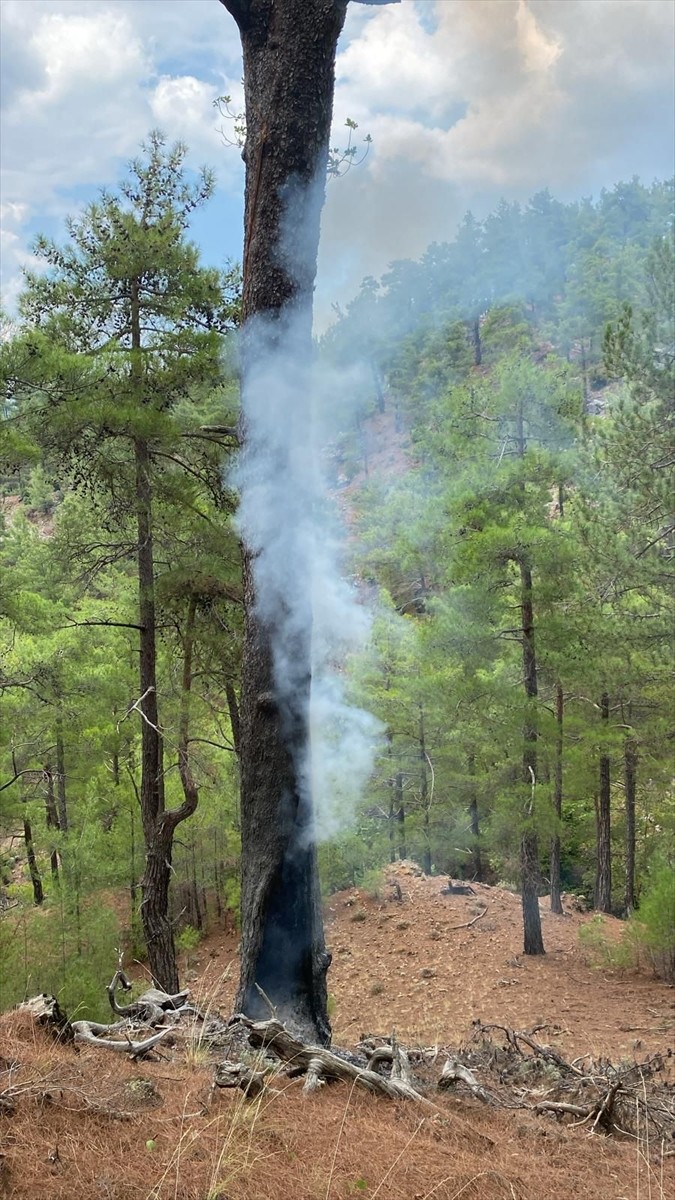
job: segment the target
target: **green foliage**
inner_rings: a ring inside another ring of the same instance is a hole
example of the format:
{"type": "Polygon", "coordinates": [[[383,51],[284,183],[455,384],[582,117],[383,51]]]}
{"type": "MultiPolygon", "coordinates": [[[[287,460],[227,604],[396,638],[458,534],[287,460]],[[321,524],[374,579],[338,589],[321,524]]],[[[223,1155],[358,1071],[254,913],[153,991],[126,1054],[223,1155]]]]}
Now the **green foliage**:
{"type": "MultiPolygon", "coordinates": [[[[386,727],[382,750],[353,827],[318,850],[324,895],[352,886],[375,891],[377,872],[400,853],[456,877],[518,880],[521,833],[538,833],[543,892],[554,834],[561,836],[562,886],[593,898],[597,866],[595,798],[601,761],[610,766],[614,911],[624,911],[627,747],[636,755],[635,872],[639,907],[618,947],[601,920],[587,923],[580,937],[589,956],[606,967],[646,961],[672,979],[673,895],[662,843],[672,832],[672,605],[674,409],[672,184],[631,180],[579,204],[562,204],[544,191],[524,205],[503,203],[483,221],[468,213],[452,243],[430,246],[418,262],[395,262],[381,280],[368,279],[320,342],[322,360],[349,371],[349,404],[322,417],[337,486],[348,480],[357,525],[350,570],[377,591],[380,601],[368,648],[348,665],[352,695],[386,727]],[[523,604],[532,600],[538,694],[523,690],[523,604]],[[375,432],[397,437],[407,470],[371,471],[375,432]],[[523,776],[523,731],[536,734],[536,779],[523,776]],[[557,771],[561,772],[562,816],[553,808],[557,771]]],[[[239,908],[238,784],[227,705],[238,678],[242,612],[238,546],[229,520],[236,501],[222,477],[232,438],[204,431],[237,423],[237,381],[225,334],[237,319],[238,273],[205,271],[185,235],[190,213],[212,190],[208,172],[195,182],[184,175],[184,151],[154,134],[117,195],[105,194],[69,225],[66,246],[38,240],[42,271],[28,276],[20,320],[0,345],[4,399],[0,539],[0,834],[14,841],[2,860],[2,895],[16,905],[0,918],[1,1006],[42,987],[103,1016],[102,996],[120,939],[138,952],[143,840],[139,809],[138,616],[134,442],[148,442],[153,499],[158,687],[166,748],[166,805],[182,801],[177,763],[187,613],[195,605],[190,757],[201,800],[173,853],[172,915],[186,922],[178,943],[187,955],[207,923],[239,908]],[[142,264],[143,348],[132,349],[128,281],[142,264]],[[38,908],[26,863],[24,820],[29,824],[46,899],[38,908]],[[102,888],[114,890],[120,925],[100,899],[102,888]]]]}
{"type": "Polygon", "coordinates": [[[201,940],[202,934],[192,926],[186,925],[176,939],[176,946],[178,950],[188,952],[196,948],[201,940]]]}
{"type": "Polygon", "coordinates": [[[639,954],[646,957],[660,977],[671,983],[675,982],[675,864],[660,855],[652,864],[641,899],[639,911],[631,916],[627,935],[639,954]]]}
{"type": "Polygon", "coordinates": [[[598,969],[620,969],[632,966],[634,962],[633,952],[627,940],[617,940],[607,933],[606,922],[602,915],[597,913],[579,929],[579,941],[584,950],[590,965],[598,969]]]}
{"type": "MultiPolygon", "coordinates": [[[[385,401],[411,466],[403,475],[371,475],[356,494],[361,545],[353,567],[378,588],[381,605],[367,653],[352,667],[358,701],[381,717],[388,735],[358,821],[361,843],[380,864],[403,847],[408,855],[453,875],[516,878],[522,829],[538,833],[543,886],[553,835],[561,836],[561,885],[593,897],[597,866],[595,797],[601,762],[609,761],[612,815],[613,909],[625,909],[623,868],[626,832],[624,777],[628,744],[637,754],[635,865],[638,891],[666,820],[670,782],[668,716],[672,703],[672,466],[674,458],[672,280],[672,183],[644,187],[635,179],[580,205],[561,205],[544,192],[524,207],[504,204],[482,223],[468,215],[452,244],[431,246],[418,263],[395,263],[381,281],[369,280],[323,339],[322,348],[332,358],[375,356],[385,401]],[[524,567],[529,574],[538,694],[526,697],[523,686],[524,567]],[[536,783],[523,779],[523,730],[536,731],[536,783]],[[561,772],[562,816],[555,815],[556,772],[561,772]],[[610,694],[608,720],[602,720],[600,699],[610,694]],[[561,722],[555,714],[559,688],[562,696],[561,722]]],[[[343,839],[332,848],[335,887],[362,881],[362,850],[343,839]]],[[[366,389],[359,408],[362,420],[377,409],[376,391],[366,389]]]]}
{"type": "MultiPolygon", "coordinates": [[[[25,500],[25,509],[12,507],[0,534],[1,613],[0,786],[5,785],[0,831],[14,837],[28,819],[35,851],[31,895],[40,902],[34,879],[41,875],[47,902],[26,928],[35,939],[58,893],[66,913],[80,914],[76,942],[63,937],[61,971],[82,978],[79,946],[86,928],[80,919],[104,887],[128,890],[126,925],[135,951],[139,949],[139,919],[146,825],[139,811],[142,760],[139,698],[139,446],[143,448],[155,560],[154,595],[156,672],[165,755],[162,803],[177,809],[185,797],[177,761],[188,761],[201,802],[199,816],[174,859],[172,916],[187,908],[189,922],[201,927],[211,910],[236,901],[230,862],[237,852],[232,736],[228,716],[228,687],[235,678],[239,648],[241,587],[238,548],[230,523],[235,498],[223,482],[223,455],[229,443],[202,427],[236,420],[236,381],[227,368],[222,338],[236,321],[238,273],[204,269],[185,233],[192,213],[213,191],[209,172],[192,181],[185,172],[185,146],[167,148],[161,135],[153,132],[116,194],[105,193],[68,224],[65,246],[40,237],[34,249],[43,269],[27,276],[18,325],[0,348],[8,430],[5,462],[25,500]],[[188,624],[191,670],[186,684],[188,624]]],[[[93,925],[91,935],[101,948],[106,942],[93,925]]],[[[102,991],[108,965],[94,986],[102,991]]]]}
{"type": "Polygon", "coordinates": [[[117,958],[116,947],[119,943],[120,927],[114,912],[94,897],[74,905],[73,898],[55,893],[43,909],[22,908],[5,913],[0,920],[0,952],[4,966],[0,976],[0,1009],[4,1009],[43,991],[55,995],[71,1019],[107,1020],[110,1010],[104,987],[112,976],[117,958]]]}

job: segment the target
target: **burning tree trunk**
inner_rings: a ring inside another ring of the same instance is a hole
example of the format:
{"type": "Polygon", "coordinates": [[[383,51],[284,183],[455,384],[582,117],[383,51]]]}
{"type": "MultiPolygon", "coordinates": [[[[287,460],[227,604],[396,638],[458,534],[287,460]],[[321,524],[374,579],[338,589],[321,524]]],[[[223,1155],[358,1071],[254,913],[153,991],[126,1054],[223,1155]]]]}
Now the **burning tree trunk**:
{"type": "Polygon", "coordinates": [[[242,481],[242,515],[245,618],[239,740],[241,772],[242,884],[241,975],[237,1006],[251,1017],[269,1016],[260,989],[269,997],[280,1018],[303,1036],[321,1043],[329,1042],[326,977],[329,960],[324,943],[308,765],[312,622],[308,551],[302,540],[306,501],[302,478],[309,450],[309,412],[305,371],[311,355],[312,300],[331,125],[336,47],[348,0],[221,0],[239,26],[243,50],[247,133],[244,154],[246,168],[242,364],[242,481]],[[283,572],[275,572],[274,553],[283,561],[283,572]]]}

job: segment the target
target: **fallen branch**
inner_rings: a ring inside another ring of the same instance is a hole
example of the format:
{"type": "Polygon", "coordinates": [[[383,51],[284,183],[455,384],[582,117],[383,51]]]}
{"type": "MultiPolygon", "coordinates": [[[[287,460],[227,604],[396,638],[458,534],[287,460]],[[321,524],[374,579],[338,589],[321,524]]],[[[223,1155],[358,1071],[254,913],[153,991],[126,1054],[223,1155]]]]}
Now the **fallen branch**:
{"type": "Polygon", "coordinates": [[[75,1034],[75,1041],[84,1043],[112,1051],[130,1054],[132,1059],[141,1057],[147,1053],[163,1039],[171,1030],[167,1028],[142,1041],[136,1042],[128,1037],[124,1041],[114,1040],[101,1036],[97,1036],[96,1030],[101,1031],[119,1030],[120,1026],[102,1026],[98,1023],[81,1020],[72,1023],[72,1028],[75,1034]]]}
{"type": "Polygon", "coordinates": [[[497,1102],[478,1081],[470,1070],[453,1057],[449,1057],[444,1065],[438,1083],[439,1088],[446,1089],[459,1081],[465,1084],[476,1098],[485,1103],[497,1104],[497,1102]]]}
{"type": "Polygon", "coordinates": [[[236,1063],[225,1061],[216,1068],[214,1083],[218,1088],[240,1088],[249,1098],[256,1098],[264,1089],[266,1085],[266,1076],[264,1072],[258,1072],[240,1062],[236,1063]]]}
{"type": "Polygon", "coordinates": [[[530,1048],[535,1055],[555,1063],[564,1072],[568,1072],[579,1078],[584,1078],[584,1072],[566,1061],[561,1055],[550,1047],[537,1043],[532,1036],[522,1031],[513,1030],[508,1027],[496,1024],[484,1024],[479,1021],[474,1022],[476,1034],[487,1032],[494,1029],[500,1030],[506,1037],[507,1041],[520,1057],[525,1057],[519,1045],[520,1041],[530,1048]]]}
{"type": "Polygon", "coordinates": [[[339,1080],[357,1085],[372,1093],[395,1099],[411,1100],[437,1112],[437,1107],[412,1086],[407,1056],[399,1047],[392,1047],[392,1077],[388,1079],[365,1066],[359,1066],[321,1047],[305,1045],[297,1039],[276,1019],[256,1022],[241,1014],[231,1018],[233,1022],[242,1024],[248,1031],[249,1041],[253,1047],[272,1051],[281,1061],[289,1064],[294,1075],[305,1074],[308,1078],[306,1091],[316,1090],[323,1082],[339,1080]]]}
{"type": "Polygon", "coordinates": [[[123,968],[123,954],[120,950],[118,954],[118,967],[107,989],[110,1006],[116,1015],[129,1019],[139,1020],[152,1025],[162,1024],[168,1012],[182,1012],[195,1011],[186,1004],[189,994],[187,989],[175,994],[169,994],[157,988],[150,988],[136,1000],[127,1005],[118,1004],[116,994],[119,987],[126,992],[132,991],[132,985],[123,968]]]}
{"type": "Polygon", "coordinates": [[[465,923],[449,927],[449,931],[453,931],[471,927],[484,916],[488,909],[489,905],[486,904],[485,908],[471,920],[465,923]]]}

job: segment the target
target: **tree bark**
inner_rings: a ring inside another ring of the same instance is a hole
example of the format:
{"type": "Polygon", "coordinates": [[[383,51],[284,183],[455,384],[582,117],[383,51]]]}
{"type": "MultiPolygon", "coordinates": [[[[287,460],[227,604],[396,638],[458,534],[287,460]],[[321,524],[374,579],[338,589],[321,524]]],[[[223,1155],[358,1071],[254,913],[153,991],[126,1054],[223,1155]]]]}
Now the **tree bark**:
{"type": "Polygon", "coordinates": [[[523,669],[525,690],[527,701],[527,713],[523,731],[523,782],[531,791],[531,799],[528,805],[521,839],[522,905],[524,932],[524,954],[539,955],[545,953],[542,934],[538,897],[539,871],[538,840],[534,824],[534,794],[537,778],[537,726],[534,706],[538,693],[533,603],[533,585],[531,568],[525,557],[520,558],[523,669]]]}
{"type": "Polygon", "coordinates": [[[635,820],[638,755],[637,740],[633,737],[627,737],[624,746],[625,819],[626,823],[625,840],[625,888],[624,903],[627,916],[636,908],[635,885],[635,851],[636,843],[635,820]]]}
{"type": "Polygon", "coordinates": [[[37,907],[42,904],[44,900],[44,895],[42,882],[35,854],[31,825],[27,816],[24,812],[23,823],[24,841],[26,852],[29,871],[33,892],[34,903],[37,907]]]}
{"type": "MultiPolygon", "coordinates": [[[[245,620],[240,707],[242,866],[242,918],[241,973],[236,1005],[251,1017],[270,1015],[258,987],[268,995],[282,1021],[305,1038],[320,1043],[329,1042],[326,973],[331,958],[326,954],[321,913],[312,801],[307,778],[311,676],[311,611],[299,612],[295,604],[292,643],[286,645],[286,659],[291,662],[296,687],[290,689],[274,652],[277,636],[289,619],[290,597],[261,593],[256,547],[245,535],[243,553],[245,620]]],[[[251,379],[262,350],[271,355],[280,350],[292,319],[294,368],[300,369],[311,353],[312,300],[332,112],[335,52],[348,0],[222,0],[239,25],[243,51],[247,133],[244,159],[246,163],[242,364],[243,419],[241,430],[243,464],[254,461],[257,451],[270,453],[247,404],[251,379]]],[[[286,534],[290,550],[304,563],[299,531],[302,497],[289,494],[286,534]]],[[[295,598],[309,593],[308,578],[294,579],[295,598]]],[[[287,470],[289,453],[276,449],[275,470],[287,470]]],[[[269,395],[268,404],[284,402],[269,395]]]]}
{"type": "MultiPolygon", "coordinates": [[[[59,825],[54,788],[54,778],[50,763],[47,762],[44,769],[45,777],[45,809],[47,829],[59,829],[59,825]]],[[[50,867],[53,880],[58,885],[59,877],[58,852],[53,845],[50,851],[50,867]]]]}
{"type": "Polygon", "coordinates": [[[420,705],[419,738],[420,770],[421,771],[420,790],[421,804],[423,816],[424,837],[425,841],[423,855],[423,869],[427,875],[431,874],[432,864],[430,825],[430,813],[431,799],[429,791],[427,771],[427,757],[425,735],[424,709],[420,705]]]}
{"type": "MultiPolygon", "coordinates": [[[[534,820],[534,804],[538,765],[537,744],[538,735],[536,707],[538,688],[535,636],[532,568],[526,551],[522,549],[516,557],[520,576],[521,635],[522,649],[523,679],[526,701],[526,714],[523,729],[523,782],[530,794],[523,821],[520,850],[522,885],[521,893],[524,931],[524,953],[531,955],[545,954],[538,899],[539,870],[538,840],[534,820]]],[[[521,462],[526,453],[526,439],[523,400],[519,397],[516,415],[516,449],[521,462]]],[[[524,487],[521,483],[521,490],[524,498],[524,487]]]]}
{"type": "Polygon", "coordinates": [[[60,831],[65,835],[68,831],[68,824],[64,743],[62,718],[58,716],[55,725],[56,749],[56,797],[58,824],[60,831]]]}
{"type": "Polygon", "coordinates": [[[563,911],[561,896],[561,857],[560,824],[562,813],[563,785],[563,768],[564,698],[562,686],[559,680],[556,685],[556,733],[553,805],[556,822],[556,828],[551,841],[550,864],[550,906],[553,913],[562,915],[563,911]]]}
{"type": "Polygon", "coordinates": [[[476,315],[472,320],[472,337],[474,352],[474,365],[478,367],[482,365],[482,347],[480,323],[480,315],[476,315]]]}
{"type": "Polygon", "coordinates": [[[483,882],[483,869],[480,840],[480,831],[478,801],[475,780],[475,756],[472,752],[468,758],[468,772],[470,780],[469,789],[469,815],[472,846],[473,878],[479,882],[483,882]]]}
{"type": "Polygon", "coordinates": [[[399,771],[395,778],[395,810],[398,829],[398,858],[404,861],[407,857],[406,833],[405,820],[405,808],[403,800],[403,774],[399,771]]]}
{"type": "MultiPolygon", "coordinates": [[[[600,755],[599,774],[599,788],[596,803],[596,866],[595,909],[602,912],[611,913],[612,880],[611,873],[611,815],[610,806],[611,784],[611,768],[609,755],[605,751],[600,755]]],[[[606,731],[609,721],[609,696],[604,692],[601,699],[601,708],[603,731],[606,731]]]]}
{"type": "Polygon", "coordinates": [[[140,668],[139,672],[141,727],[141,768],[140,803],[146,855],[145,869],[141,882],[142,899],[140,911],[150,970],[156,986],[168,992],[176,992],[179,985],[173,931],[168,912],[172,846],[164,824],[163,747],[159,721],[156,679],[156,632],[151,470],[148,444],[143,438],[135,441],[137,523],[138,545],[137,549],[140,639],[140,668]]]}

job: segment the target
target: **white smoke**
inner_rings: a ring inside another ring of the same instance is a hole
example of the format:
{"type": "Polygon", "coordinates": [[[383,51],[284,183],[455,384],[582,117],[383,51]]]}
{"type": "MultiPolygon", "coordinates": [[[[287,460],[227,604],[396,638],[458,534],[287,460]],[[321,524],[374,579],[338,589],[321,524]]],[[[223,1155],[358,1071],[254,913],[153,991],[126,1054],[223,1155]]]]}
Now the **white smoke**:
{"type": "MultiPolygon", "coordinates": [[[[381,726],[375,718],[348,703],[344,674],[346,657],[365,644],[370,628],[370,616],[341,574],[342,536],[336,512],[332,511],[321,470],[322,442],[339,406],[349,412],[351,395],[357,390],[360,370],[351,364],[343,371],[324,367],[308,355],[307,312],[290,304],[277,315],[257,316],[247,323],[242,404],[246,431],[245,446],[232,480],[240,493],[238,528],[252,555],[258,616],[273,633],[274,684],[278,700],[292,707],[294,695],[305,686],[305,655],[296,653],[310,627],[312,670],[309,761],[298,765],[313,793],[316,838],[325,839],[347,827],[376,756],[381,726]]],[[[297,263],[301,272],[307,268],[301,232],[312,219],[311,204],[320,202],[320,189],[295,190],[288,207],[280,255],[286,268],[297,263]]]]}

